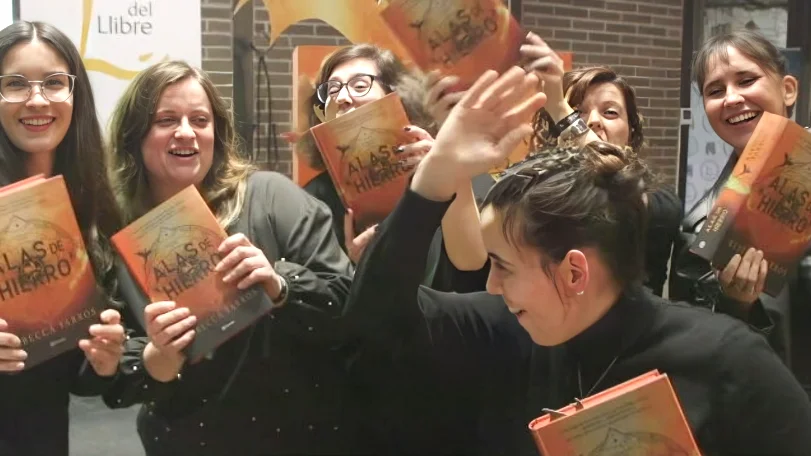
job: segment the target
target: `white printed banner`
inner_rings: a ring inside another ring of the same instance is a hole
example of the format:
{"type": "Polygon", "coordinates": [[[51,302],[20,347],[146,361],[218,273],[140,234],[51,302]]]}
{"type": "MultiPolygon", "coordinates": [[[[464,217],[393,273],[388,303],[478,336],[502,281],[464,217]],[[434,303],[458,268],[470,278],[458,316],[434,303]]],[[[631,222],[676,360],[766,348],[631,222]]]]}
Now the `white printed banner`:
{"type": "Polygon", "coordinates": [[[75,43],[85,63],[93,89],[100,122],[105,130],[114,107],[133,77],[141,70],[161,61],[176,59],[184,60],[197,67],[201,66],[202,45],[201,40],[201,0],[20,0],[20,19],[46,22],[60,29],[75,43]]]}

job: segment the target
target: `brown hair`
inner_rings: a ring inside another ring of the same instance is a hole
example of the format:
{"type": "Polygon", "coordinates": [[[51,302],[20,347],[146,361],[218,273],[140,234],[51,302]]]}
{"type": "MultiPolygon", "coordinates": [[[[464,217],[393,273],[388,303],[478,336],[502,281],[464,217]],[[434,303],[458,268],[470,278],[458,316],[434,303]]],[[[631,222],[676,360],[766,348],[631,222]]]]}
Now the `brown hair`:
{"type": "MultiPolygon", "coordinates": [[[[644,144],[643,125],[643,119],[638,109],[635,91],[625,79],[609,67],[601,66],[594,66],[567,72],[563,77],[563,92],[568,95],[568,102],[574,108],[580,105],[591,87],[604,83],[611,83],[621,90],[624,96],[629,126],[629,132],[628,145],[634,152],[639,153],[644,144]]],[[[547,112],[541,108],[535,115],[533,121],[535,133],[534,142],[537,147],[550,143],[551,139],[550,127],[554,122],[547,112]]]]}
{"type": "Polygon", "coordinates": [[[142,151],[142,142],[152,126],[154,112],[163,92],[168,86],[190,78],[200,83],[206,92],[212,107],[215,133],[213,163],[201,186],[201,193],[221,224],[226,228],[237,219],[244,201],[247,177],[255,168],[239,155],[240,144],[229,105],[222,97],[206,73],[182,61],[169,61],[156,64],[144,70],[137,75],[119,101],[112,117],[110,129],[110,150],[114,165],[113,170],[117,193],[126,221],[131,221],[147,212],[153,206],[142,151]]]}
{"type": "MultiPolygon", "coordinates": [[[[434,120],[423,105],[425,94],[423,75],[416,71],[408,69],[390,50],[382,49],[374,45],[363,43],[342,48],[325,57],[315,81],[315,88],[327,81],[337,67],[352,60],[359,59],[367,59],[373,61],[378,69],[379,73],[376,79],[382,86],[386,93],[397,92],[401,99],[408,118],[413,124],[427,130],[432,136],[436,134],[437,126],[434,120]]],[[[324,170],[324,164],[320,153],[309,135],[306,135],[301,149],[310,166],[318,170],[324,170]]],[[[310,126],[317,125],[320,121],[312,111],[309,115],[310,126]]],[[[323,106],[314,92],[309,106],[315,105],[323,106]]]]}
{"type": "MultiPolygon", "coordinates": [[[[58,29],[46,23],[18,21],[0,31],[0,63],[13,46],[38,40],[46,43],[65,60],[71,74],[75,75],[75,86],[72,93],[73,103],[72,119],[65,136],[56,148],[53,175],[62,175],[66,183],[87,250],[99,281],[103,283],[108,293],[113,294],[115,282],[112,272],[114,255],[108,239],[121,227],[121,220],[107,172],[107,162],[93,94],[85,67],[77,49],[70,39],[58,29]]],[[[26,153],[12,144],[5,132],[0,127],[0,185],[4,185],[27,177],[25,165],[26,153]]]]}
{"type": "MultiPolygon", "coordinates": [[[[770,73],[779,78],[783,78],[788,74],[786,58],[768,39],[758,32],[746,29],[742,29],[713,36],[706,40],[695,55],[692,65],[692,77],[703,97],[703,91],[707,76],[712,67],[719,61],[723,63],[729,63],[728,46],[736,49],[742,54],[755,63],[765,72],[770,73]]],[[[794,105],[786,107],[788,118],[792,115],[794,105]]]]}
{"type": "Polygon", "coordinates": [[[544,269],[549,273],[549,265],[560,262],[570,250],[585,247],[596,247],[621,287],[640,282],[644,274],[644,251],[647,215],[642,195],[645,190],[646,167],[633,151],[600,141],[581,147],[551,147],[538,152],[531,158],[510,168],[492,188],[484,200],[483,206],[490,205],[503,216],[503,228],[505,236],[512,244],[537,248],[541,254],[544,269]]]}

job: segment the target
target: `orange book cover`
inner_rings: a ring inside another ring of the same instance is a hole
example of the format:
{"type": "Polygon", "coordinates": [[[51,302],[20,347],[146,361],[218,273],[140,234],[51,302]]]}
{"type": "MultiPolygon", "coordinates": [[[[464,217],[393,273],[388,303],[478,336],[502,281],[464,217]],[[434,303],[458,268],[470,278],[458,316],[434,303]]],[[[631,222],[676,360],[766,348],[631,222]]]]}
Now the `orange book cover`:
{"type": "Polygon", "coordinates": [[[708,260],[717,268],[723,268],[736,253],[743,254],[750,246],[762,250],[769,266],[764,292],[772,296],[779,294],[786,282],[786,278],[809,246],[811,239],[811,133],[788,118],[764,112],[750,139],[691,247],[692,252],[708,260]]]}
{"type": "Polygon", "coordinates": [[[532,421],[529,427],[541,455],[546,456],[616,455],[629,456],[666,455],[701,456],[668,377],[654,370],[532,421]]]}
{"type": "MultiPolygon", "coordinates": [[[[180,307],[187,307],[197,320],[195,340],[186,348],[186,355],[195,362],[254,322],[273,308],[271,300],[259,285],[241,291],[232,284],[226,284],[221,280],[225,273],[216,273],[212,270],[222,258],[217,249],[227,236],[195,187],[189,186],[115,234],[111,239],[131,274],[150,302],[173,301],[180,307]]],[[[134,313],[143,319],[143,311],[134,313]]]]}
{"type": "Polygon", "coordinates": [[[401,163],[396,151],[398,146],[412,142],[402,129],[410,123],[397,93],[390,93],[382,98],[334,119],[316,126],[310,130],[326,164],[331,177],[346,207],[354,211],[358,232],[384,219],[394,207],[404,192],[410,171],[401,163]]]}
{"type": "MultiPolygon", "coordinates": [[[[293,96],[292,113],[293,131],[305,133],[310,128],[309,117],[313,112],[313,96],[315,92],[314,82],[323,60],[332,53],[341,48],[341,46],[331,46],[305,45],[296,47],[293,52],[292,62],[293,96]]],[[[303,140],[294,147],[294,153],[292,157],[292,175],[294,182],[303,187],[320,172],[310,167],[300,149],[303,144],[303,140]]]]}
{"type": "Polygon", "coordinates": [[[437,69],[444,74],[453,74],[460,77],[460,88],[469,87],[485,70],[492,69],[501,73],[520,61],[519,49],[526,35],[502,0],[382,0],[379,5],[383,19],[389,26],[392,32],[409,51],[416,65],[425,71],[437,69]]]}
{"type": "Polygon", "coordinates": [[[94,273],[63,177],[57,176],[45,179],[41,176],[33,176],[0,189],[0,316],[8,322],[9,331],[21,339],[23,348],[28,354],[24,367],[28,369],[69,350],[77,348],[80,339],[89,337],[89,326],[98,322],[100,314],[107,305],[106,297],[97,287],[94,273]]]}

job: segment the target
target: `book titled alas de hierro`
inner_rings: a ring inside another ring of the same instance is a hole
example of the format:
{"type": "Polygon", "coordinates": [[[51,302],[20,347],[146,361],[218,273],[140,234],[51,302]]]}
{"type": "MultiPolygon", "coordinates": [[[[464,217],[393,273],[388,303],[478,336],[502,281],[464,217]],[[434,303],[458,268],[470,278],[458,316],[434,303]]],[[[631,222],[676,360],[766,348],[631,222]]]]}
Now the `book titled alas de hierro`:
{"type": "Polygon", "coordinates": [[[189,186],[153,209],[114,235],[111,239],[131,274],[150,302],[174,301],[178,307],[185,307],[198,318],[193,341],[184,352],[192,362],[196,362],[271,310],[273,304],[264,289],[257,285],[241,291],[234,284],[227,284],[222,280],[226,272],[215,272],[214,268],[222,258],[217,249],[227,236],[195,186],[189,186]]]}
{"type": "Polygon", "coordinates": [[[331,177],[345,206],[353,211],[357,228],[361,229],[381,221],[388,215],[404,192],[409,174],[411,170],[397,151],[398,146],[413,142],[403,129],[410,123],[398,94],[393,92],[380,99],[362,106],[341,116],[315,126],[310,130],[331,177]]]}
{"type": "Polygon", "coordinates": [[[572,404],[560,410],[551,412],[532,421],[529,427],[541,456],[585,456],[589,455],[622,456],[672,455],[687,456],[701,456],[667,375],[654,370],[572,404]]]}
{"type": "Polygon", "coordinates": [[[381,15],[393,33],[406,48],[417,66],[425,71],[438,70],[443,74],[453,74],[460,77],[460,88],[469,87],[485,70],[492,69],[502,73],[520,60],[519,49],[525,34],[503,0],[379,0],[381,15]]]}
{"type": "Polygon", "coordinates": [[[714,205],[690,249],[694,253],[708,260],[717,268],[724,268],[735,253],[743,255],[751,246],[762,251],[769,267],[764,292],[772,296],[779,294],[786,282],[787,275],[807,249],[811,240],[811,133],[788,118],[764,112],[749,141],[740,156],[729,178],[722,188],[714,205]]]}
{"type": "Polygon", "coordinates": [[[8,324],[7,331],[19,337],[28,356],[25,362],[25,369],[29,369],[69,350],[77,348],[79,339],[91,337],[88,331],[91,325],[99,322],[100,313],[108,306],[105,294],[98,288],[94,273],[63,177],[59,175],[48,178],[38,175],[0,188],[0,315],[8,324]]]}

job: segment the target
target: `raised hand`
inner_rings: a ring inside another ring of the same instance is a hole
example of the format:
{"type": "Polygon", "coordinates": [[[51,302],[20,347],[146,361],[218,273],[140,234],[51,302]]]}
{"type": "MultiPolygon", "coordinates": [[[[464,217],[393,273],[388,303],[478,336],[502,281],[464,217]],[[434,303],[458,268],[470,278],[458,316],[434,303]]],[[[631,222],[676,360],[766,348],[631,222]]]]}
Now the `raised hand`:
{"type": "Polygon", "coordinates": [[[454,86],[459,83],[460,79],[456,76],[444,76],[443,78],[438,70],[433,70],[427,75],[425,83],[426,93],[424,100],[425,109],[430,113],[439,126],[442,125],[452,109],[461,99],[464,95],[466,91],[450,91],[454,86]]]}
{"type": "Polygon", "coordinates": [[[124,327],[120,324],[121,317],[118,311],[111,309],[102,311],[100,318],[101,324],[94,324],[88,329],[92,339],[83,339],[79,341],[79,348],[83,350],[87,359],[97,374],[104,377],[112,376],[117,372],[120,359],[123,353],[123,343],[125,339],[124,327]]]}
{"type": "Polygon", "coordinates": [[[537,35],[531,32],[526,36],[526,44],[521,46],[520,51],[523,58],[529,62],[523,68],[529,72],[536,72],[543,83],[543,91],[547,97],[545,108],[555,121],[559,121],[573,111],[565,97],[562,80],[564,73],[563,59],[537,35]]]}
{"type": "Polygon", "coordinates": [[[18,336],[7,332],[8,328],[8,323],[4,320],[0,318],[0,372],[18,372],[24,370],[24,362],[27,358],[27,353],[21,347],[21,341],[18,336]]]}
{"type": "Polygon", "coordinates": [[[160,352],[168,356],[183,356],[182,352],[193,340],[196,334],[195,327],[197,320],[195,316],[191,314],[189,309],[185,307],[178,308],[175,302],[170,301],[154,302],[146,306],[144,313],[147,334],[152,345],[160,352]]]}
{"type": "Polygon", "coordinates": [[[514,67],[500,76],[493,70],[485,72],[473,85],[453,109],[438,134],[434,145],[418,167],[411,188],[428,199],[447,200],[460,188],[460,183],[485,172],[504,161],[523,139],[532,132],[532,126],[526,121],[532,114],[543,106],[546,99],[545,94],[537,92],[538,76],[534,73],[527,74],[522,68],[514,67]]]}

